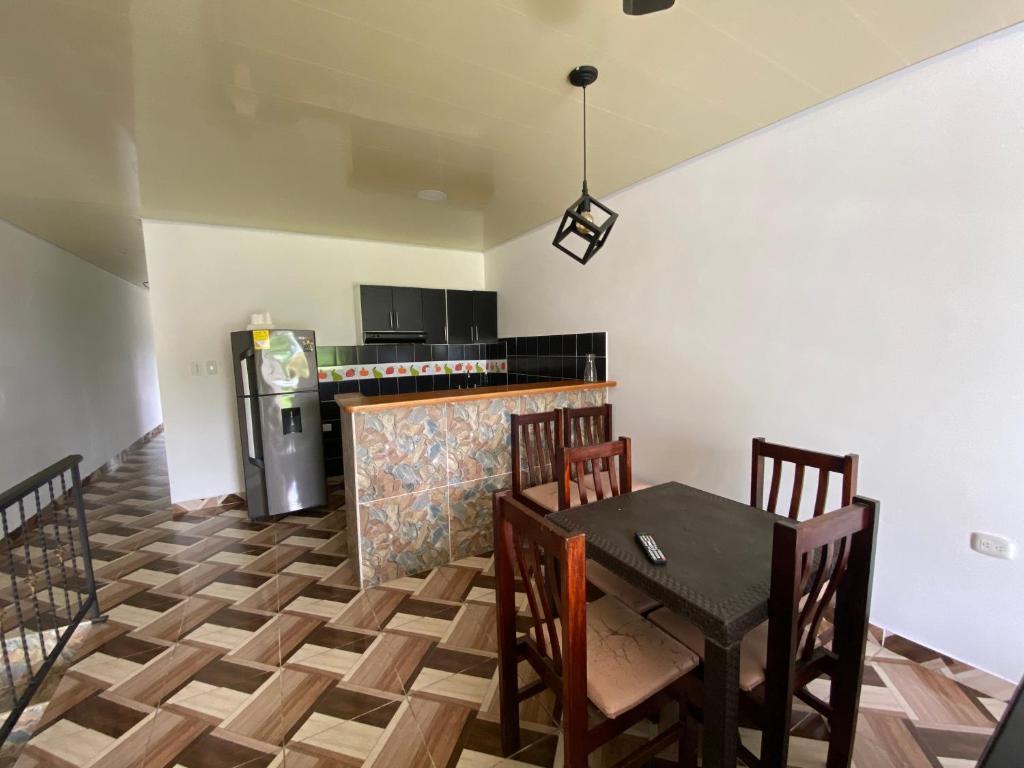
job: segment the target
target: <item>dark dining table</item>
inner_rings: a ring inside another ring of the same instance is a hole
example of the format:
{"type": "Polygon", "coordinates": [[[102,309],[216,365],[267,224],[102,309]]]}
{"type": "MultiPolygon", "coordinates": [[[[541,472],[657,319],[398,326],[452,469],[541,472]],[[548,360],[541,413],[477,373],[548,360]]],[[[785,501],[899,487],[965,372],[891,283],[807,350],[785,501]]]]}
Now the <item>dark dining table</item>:
{"type": "Polygon", "coordinates": [[[737,764],[740,642],[747,632],[767,619],[771,574],[773,527],[776,515],[674,481],[549,515],[548,520],[569,531],[585,533],[587,555],[662,602],[667,607],[691,619],[705,634],[703,767],[708,768],[733,767],[737,764]],[[651,534],[668,560],[664,565],[654,565],[648,560],[634,538],[637,532],[651,534]]]}

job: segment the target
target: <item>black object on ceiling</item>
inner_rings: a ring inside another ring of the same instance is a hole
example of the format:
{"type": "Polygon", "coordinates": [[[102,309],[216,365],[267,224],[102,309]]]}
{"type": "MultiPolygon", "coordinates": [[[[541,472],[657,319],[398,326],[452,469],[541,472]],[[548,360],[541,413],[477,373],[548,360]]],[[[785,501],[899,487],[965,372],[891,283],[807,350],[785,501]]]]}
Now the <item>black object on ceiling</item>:
{"type": "Polygon", "coordinates": [[[566,210],[553,241],[553,245],[580,263],[585,264],[603,247],[619,215],[590,195],[587,182],[586,107],[586,88],[597,80],[598,72],[595,66],[582,65],[573,69],[567,77],[572,85],[583,89],[583,180],[581,197],[566,210]]]}
{"type": "Polygon", "coordinates": [[[674,4],[675,0],[623,0],[623,11],[628,15],[642,15],[664,10],[671,8],[674,4]]]}

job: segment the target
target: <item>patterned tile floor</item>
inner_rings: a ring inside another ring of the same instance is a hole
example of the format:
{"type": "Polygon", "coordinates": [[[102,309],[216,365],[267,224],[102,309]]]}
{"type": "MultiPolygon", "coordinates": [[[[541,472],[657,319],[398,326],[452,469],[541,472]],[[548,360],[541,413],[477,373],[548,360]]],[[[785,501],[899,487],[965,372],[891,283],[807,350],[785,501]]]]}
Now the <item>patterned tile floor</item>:
{"type": "MultiPolygon", "coordinates": [[[[557,765],[560,738],[547,695],[525,703],[523,751],[506,759],[499,755],[492,561],[476,557],[360,593],[347,562],[339,493],[332,496],[335,509],[264,524],[250,524],[243,509],[173,514],[169,503],[162,435],[132,454],[119,469],[87,487],[86,496],[100,601],[110,621],[84,629],[76,661],[49,689],[26,745],[11,761],[24,768],[62,766],[225,768],[369,766],[378,767],[468,768],[557,765]]],[[[965,768],[972,766],[1012,691],[1008,685],[892,636],[884,645],[870,643],[856,753],[857,768],[965,768]]],[[[798,708],[791,765],[824,766],[823,724],[818,717],[798,708]]],[[[593,762],[613,761],[623,745],[639,736],[628,734],[593,762]]]]}

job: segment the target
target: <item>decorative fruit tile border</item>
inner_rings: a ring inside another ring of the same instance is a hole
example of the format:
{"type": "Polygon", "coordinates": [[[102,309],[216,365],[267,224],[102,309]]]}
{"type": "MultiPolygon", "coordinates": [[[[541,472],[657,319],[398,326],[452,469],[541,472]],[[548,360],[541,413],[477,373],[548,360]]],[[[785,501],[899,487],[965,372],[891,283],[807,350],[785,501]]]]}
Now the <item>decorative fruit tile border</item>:
{"type": "Polygon", "coordinates": [[[318,379],[323,382],[332,381],[357,381],[367,379],[374,379],[459,374],[507,373],[507,359],[500,360],[464,360],[442,361],[406,362],[365,364],[321,367],[318,370],[318,379]]]}

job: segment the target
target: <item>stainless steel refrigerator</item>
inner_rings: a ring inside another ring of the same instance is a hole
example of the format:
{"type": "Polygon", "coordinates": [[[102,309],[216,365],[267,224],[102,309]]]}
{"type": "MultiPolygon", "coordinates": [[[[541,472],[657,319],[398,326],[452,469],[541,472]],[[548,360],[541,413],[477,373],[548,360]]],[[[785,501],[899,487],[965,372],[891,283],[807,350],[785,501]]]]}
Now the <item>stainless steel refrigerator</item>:
{"type": "Polygon", "coordinates": [[[268,329],[232,332],[231,339],[235,374],[238,421],[249,515],[251,519],[261,519],[322,505],[326,502],[326,483],[322,447],[317,372],[315,334],[308,330],[268,329]]]}

